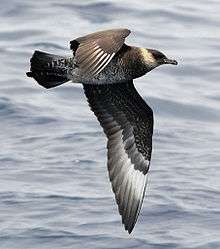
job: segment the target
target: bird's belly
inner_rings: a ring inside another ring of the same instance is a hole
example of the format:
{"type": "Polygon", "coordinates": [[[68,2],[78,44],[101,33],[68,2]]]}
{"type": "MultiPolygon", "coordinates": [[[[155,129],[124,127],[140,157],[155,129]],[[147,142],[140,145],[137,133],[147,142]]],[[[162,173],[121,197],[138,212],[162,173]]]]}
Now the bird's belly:
{"type": "Polygon", "coordinates": [[[93,76],[89,74],[83,73],[81,72],[79,68],[74,68],[70,73],[70,78],[73,82],[77,83],[92,84],[107,84],[122,83],[132,79],[133,78],[129,76],[119,64],[110,62],[99,74],[93,76]]]}

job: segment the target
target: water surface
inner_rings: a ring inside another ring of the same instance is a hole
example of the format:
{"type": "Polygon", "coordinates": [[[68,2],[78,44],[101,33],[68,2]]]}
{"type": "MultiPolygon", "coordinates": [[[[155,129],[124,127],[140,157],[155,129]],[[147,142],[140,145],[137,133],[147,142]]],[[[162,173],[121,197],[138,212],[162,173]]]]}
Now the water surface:
{"type": "Polygon", "coordinates": [[[106,248],[193,249],[220,249],[220,180],[219,162],[220,158],[220,90],[219,77],[220,59],[219,55],[220,45],[220,2],[216,0],[206,1],[130,1],[75,1],[71,0],[59,1],[1,0],[0,17],[0,121],[0,244],[2,249],[22,248],[35,249],[87,248],[100,249],[106,248]],[[134,31],[128,39],[126,43],[160,50],[179,61],[179,66],[175,67],[166,65],[156,69],[135,82],[138,91],[153,109],[155,117],[154,144],[149,183],[141,214],[133,233],[129,236],[123,229],[108,178],[106,166],[106,140],[99,125],[87,105],[85,96],[80,85],[67,84],[55,89],[45,90],[24,74],[29,68],[29,58],[35,49],[60,54],[72,54],[69,50],[69,41],[77,36],[98,30],[116,27],[127,27],[134,31]]]}

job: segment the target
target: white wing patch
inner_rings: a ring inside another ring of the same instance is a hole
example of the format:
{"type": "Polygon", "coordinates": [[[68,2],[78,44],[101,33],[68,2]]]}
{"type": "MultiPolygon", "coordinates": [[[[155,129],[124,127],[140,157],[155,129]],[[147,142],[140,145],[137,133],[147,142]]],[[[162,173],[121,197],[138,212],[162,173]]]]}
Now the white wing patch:
{"type": "Polygon", "coordinates": [[[76,52],[76,58],[77,62],[79,65],[79,67],[83,73],[86,73],[94,76],[98,74],[106,67],[113,57],[114,57],[115,53],[108,53],[105,51],[94,41],[95,42],[86,42],[79,45],[79,47],[76,52]]]}
{"type": "MultiPolygon", "coordinates": [[[[125,229],[130,233],[135,225],[144,196],[146,180],[147,175],[145,175],[137,169],[135,169],[135,165],[131,162],[131,158],[125,149],[125,142],[123,142],[123,131],[120,127],[114,120],[107,124],[109,128],[107,133],[112,135],[108,136],[108,142],[107,146],[108,150],[108,163],[109,177],[112,184],[112,188],[115,195],[119,210],[119,211],[122,216],[122,222],[125,226],[125,229]]],[[[137,150],[133,138],[129,138],[133,142],[132,147],[135,152],[140,154],[137,150]]],[[[141,159],[144,160],[143,156],[141,154],[141,159]]]]}

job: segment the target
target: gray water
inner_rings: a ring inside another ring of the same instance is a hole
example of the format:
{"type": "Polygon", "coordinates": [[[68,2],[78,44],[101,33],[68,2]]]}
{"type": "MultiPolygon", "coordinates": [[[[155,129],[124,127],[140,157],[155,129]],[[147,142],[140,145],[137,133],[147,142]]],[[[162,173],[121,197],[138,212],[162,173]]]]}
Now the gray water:
{"type": "Polygon", "coordinates": [[[216,249],[220,248],[220,107],[220,0],[150,1],[126,1],[22,0],[0,0],[0,146],[0,249],[80,249],[84,248],[101,249],[105,248],[192,249],[216,249]],[[108,178],[106,166],[106,140],[102,130],[88,106],[81,85],[67,84],[51,90],[45,90],[24,74],[29,68],[29,59],[34,50],[41,50],[59,54],[72,54],[69,50],[69,41],[75,37],[95,31],[115,27],[127,27],[133,31],[126,43],[160,50],[170,57],[178,60],[178,67],[167,65],[161,66],[135,82],[136,87],[145,100],[154,110],[155,122],[152,162],[148,186],[140,217],[132,234],[128,235],[122,226],[108,178]]]}

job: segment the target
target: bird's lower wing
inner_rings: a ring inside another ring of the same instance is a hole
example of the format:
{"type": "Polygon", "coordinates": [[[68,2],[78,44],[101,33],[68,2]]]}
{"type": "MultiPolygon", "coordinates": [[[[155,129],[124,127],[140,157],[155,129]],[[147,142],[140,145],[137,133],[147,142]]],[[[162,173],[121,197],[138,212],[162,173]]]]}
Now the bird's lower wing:
{"type": "Polygon", "coordinates": [[[150,163],[152,147],[153,121],[153,113],[151,109],[140,96],[136,90],[131,80],[130,82],[107,85],[84,85],[84,90],[91,108],[97,117],[108,139],[107,147],[108,149],[108,169],[110,179],[115,196],[125,229],[130,233],[133,229],[140,211],[145,192],[147,175],[150,163]]]}

